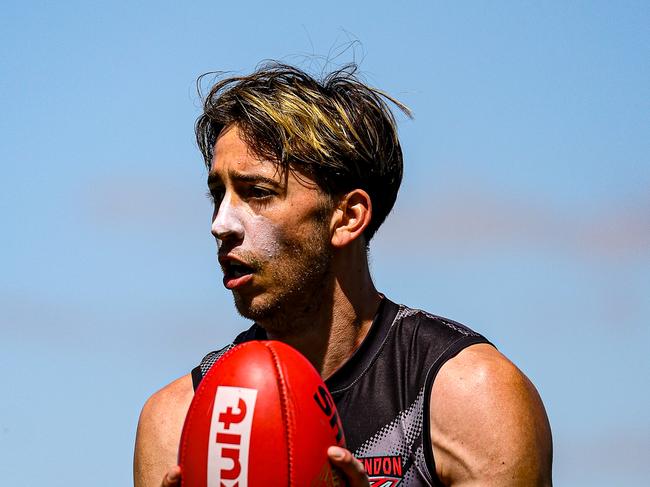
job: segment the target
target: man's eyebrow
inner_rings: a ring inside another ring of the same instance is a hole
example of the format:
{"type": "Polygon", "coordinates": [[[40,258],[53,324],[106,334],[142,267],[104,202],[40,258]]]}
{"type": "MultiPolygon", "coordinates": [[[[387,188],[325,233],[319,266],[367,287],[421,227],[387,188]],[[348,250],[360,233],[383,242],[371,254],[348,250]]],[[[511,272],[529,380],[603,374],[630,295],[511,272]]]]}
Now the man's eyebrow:
{"type": "MultiPolygon", "coordinates": [[[[239,182],[252,183],[264,183],[277,188],[284,186],[281,183],[274,179],[262,175],[242,173],[237,171],[230,171],[229,174],[231,179],[239,182]]],[[[207,180],[207,184],[209,188],[222,186],[223,182],[221,176],[216,172],[209,172],[207,180]]]]}
{"type": "Polygon", "coordinates": [[[211,172],[208,174],[207,183],[208,187],[212,187],[220,185],[222,182],[221,177],[215,172],[211,172]]]}
{"type": "Polygon", "coordinates": [[[280,187],[281,185],[278,181],[272,178],[266,177],[262,175],[242,173],[237,171],[230,171],[230,177],[234,180],[242,182],[255,183],[265,183],[274,187],[280,187]]]}

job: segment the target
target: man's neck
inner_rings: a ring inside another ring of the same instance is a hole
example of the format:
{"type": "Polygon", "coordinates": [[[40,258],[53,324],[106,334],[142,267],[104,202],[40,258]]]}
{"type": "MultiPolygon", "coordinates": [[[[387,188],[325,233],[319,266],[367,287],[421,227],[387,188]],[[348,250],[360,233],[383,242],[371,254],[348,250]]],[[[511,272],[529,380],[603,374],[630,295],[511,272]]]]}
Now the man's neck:
{"type": "Polygon", "coordinates": [[[370,275],[365,250],[362,259],[348,259],[344,254],[334,259],[331,280],[325,287],[327,296],[313,296],[309,311],[293,318],[291,331],[280,335],[267,328],[268,339],[275,339],[285,342],[297,349],[307,357],[324,379],[328,378],[344,363],[350,358],[366,336],[378,309],[382,298],[375,288],[370,275]]]}

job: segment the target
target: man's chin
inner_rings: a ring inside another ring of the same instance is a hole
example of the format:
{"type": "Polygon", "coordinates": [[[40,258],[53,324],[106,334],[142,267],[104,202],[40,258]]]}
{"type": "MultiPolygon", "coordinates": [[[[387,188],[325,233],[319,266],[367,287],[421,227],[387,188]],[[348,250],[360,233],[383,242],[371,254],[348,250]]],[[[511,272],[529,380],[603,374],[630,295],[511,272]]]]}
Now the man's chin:
{"type": "Polygon", "coordinates": [[[293,308],[295,303],[290,299],[284,299],[276,301],[269,299],[264,301],[259,295],[252,299],[235,294],[235,305],[238,312],[242,317],[253,321],[264,328],[268,333],[277,336],[285,336],[289,334],[297,332],[295,325],[297,321],[293,308]]]}
{"type": "Polygon", "coordinates": [[[267,303],[261,302],[259,296],[254,297],[244,296],[237,292],[233,292],[235,306],[239,314],[244,318],[258,322],[268,319],[274,315],[277,311],[277,309],[267,303]]]}

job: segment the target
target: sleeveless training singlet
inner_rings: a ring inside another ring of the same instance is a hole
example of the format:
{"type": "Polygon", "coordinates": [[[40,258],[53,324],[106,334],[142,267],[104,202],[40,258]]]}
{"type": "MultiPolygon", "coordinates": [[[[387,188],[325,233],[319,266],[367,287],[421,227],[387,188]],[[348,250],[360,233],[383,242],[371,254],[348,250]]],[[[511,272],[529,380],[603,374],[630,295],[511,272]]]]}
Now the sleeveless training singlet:
{"type": "MultiPolygon", "coordinates": [[[[413,487],[442,485],[436,475],[429,431],[429,409],[431,389],[435,376],[444,363],[470,345],[489,342],[483,336],[456,322],[402,305],[398,305],[385,298],[381,303],[370,330],[358,349],[346,363],[325,381],[335,401],[343,425],[348,449],[362,462],[369,476],[371,487],[413,487]]],[[[221,350],[209,353],[191,373],[195,389],[208,370],[224,353],[237,344],[252,340],[266,339],[265,330],[254,324],[250,329],[240,334],[233,343],[221,350]]]]}

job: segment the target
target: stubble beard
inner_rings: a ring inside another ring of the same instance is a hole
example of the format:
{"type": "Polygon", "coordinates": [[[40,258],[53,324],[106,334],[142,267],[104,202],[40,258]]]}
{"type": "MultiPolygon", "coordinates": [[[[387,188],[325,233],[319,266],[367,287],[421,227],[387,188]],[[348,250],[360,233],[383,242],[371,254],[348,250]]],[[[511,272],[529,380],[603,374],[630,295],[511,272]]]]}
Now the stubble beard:
{"type": "Polygon", "coordinates": [[[269,275],[275,289],[273,293],[258,300],[237,292],[233,292],[235,304],[239,314],[260,324],[268,331],[279,337],[297,332],[304,322],[314,320],[319,311],[327,301],[327,291],[332,285],[332,251],[329,245],[329,238],[324,227],[305,243],[290,242],[283,245],[283,263],[269,275]]]}

